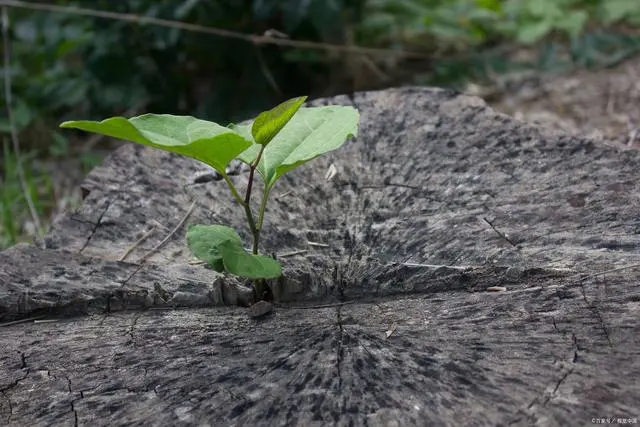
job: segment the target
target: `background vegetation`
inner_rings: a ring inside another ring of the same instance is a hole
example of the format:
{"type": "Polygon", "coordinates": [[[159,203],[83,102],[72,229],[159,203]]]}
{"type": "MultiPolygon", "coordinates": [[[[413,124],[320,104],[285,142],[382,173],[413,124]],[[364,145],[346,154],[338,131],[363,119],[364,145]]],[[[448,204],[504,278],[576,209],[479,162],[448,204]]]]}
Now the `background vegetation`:
{"type": "MultiPolygon", "coordinates": [[[[86,171],[99,161],[104,142],[56,130],[61,120],[157,112],[194,115],[209,120],[225,122],[246,118],[284,99],[303,94],[318,96],[411,83],[464,87],[465,82],[495,83],[503,75],[516,72],[554,73],[571,71],[577,67],[608,67],[640,51],[640,8],[635,0],[129,0],[67,0],[31,2],[0,0],[9,19],[3,50],[3,78],[10,77],[12,100],[0,114],[2,145],[0,157],[0,249],[45,231],[49,217],[61,199],[43,165],[74,159],[86,171]],[[16,153],[16,142],[10,136],[15,128],[22,151],[16,153]],[[206,33],[212,28],[231,32],[220,35],[206,33]],[[296,45],[294,41],[315,41],[317,45],[296,45]],[[175,22],[189,23],[189,28],[177,28],[175,22]],[[33,199],[34,211],[28,211],[28,198],[33,199]],[[21,184],[19,164],[25,171],[21,184]],[[43,218],[41,227],[33,216],[43,218]]],[[[2,99],[7,100],[7,91],[2,89],[2,99]]]]}

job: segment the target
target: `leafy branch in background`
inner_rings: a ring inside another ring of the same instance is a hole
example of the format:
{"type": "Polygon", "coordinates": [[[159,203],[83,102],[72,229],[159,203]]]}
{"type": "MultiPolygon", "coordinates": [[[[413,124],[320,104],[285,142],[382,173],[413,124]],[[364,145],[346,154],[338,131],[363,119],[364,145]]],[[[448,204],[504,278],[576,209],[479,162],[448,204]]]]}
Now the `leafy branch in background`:
{"type": "Polygon", "coordinates": [[[402,1],[388,0],[369,0],[364,12],[365,18],[360,27],[363,37],[372,42],[392,38],[409,46],[427,42],[436,49],[449,48],[465,49],[495,41],[514,39],[524,45],[530,45],[541,41],[555,32],[573,40],[582,35],[588,23],[607,25],[622,23],[640,26],[640,9],[636,0],[406,0],[402,1]]]}
{"type": "Polygon", "coordinates": [[[437,53],[437,60],[412,72],[413,81],[419,84],[440,85],[454,85],[471,81],[493,80],[495,76],[526,70],[547,73],[563,72],[578,67],[606,67],[614,65],[640,51],[640,35],[636,32],[625,31],[629,26],[638,28],[640,24],[640,11],[637,0],[374,0],[370,0],[365,8],[364,17],[358,28],[358,42],[367,45],[398,45],[406,49],[437,53]],[[528,60],[519,59],[509,52],[527,52],[528,60]]]}
{"type": "Polygon", "coordinates": [[[221,225],[195,225],[188,230],[187,239],[189,246],[196,257],[206,262],[216,271],[229,273],[255,280],[254,288],[258,298],[263,298],[266,292],[264,279],[272,279],[281,276],[281,265],[270,257],[259,255],[259,242],[269,195],[277,181],[285,174],[319,156],[342,146],[349,137],[356,137],[359,123],[359,113],[355,108],[342,106],[301,108],[307,97],[299,97],[287,101],[268,111],[261,113],[251,124],[224,126],[187,116],[147,114],[129,119],[117,116],[100,122],[92,121],[72,121],[61,124],[61,128],[75,128],[137,143],[190,157],[212,167],[222,176],[237,202],[243,207],[253,239],[251,253],[245,251],[241,238],[234,229],[221,225]],[[249,178],[244,198],[242,197],[226,172],[228,164],[235,158],[250,166],[249,178]],[[264,187],[257,218],[250,207],[255,171],[262,176],[264,187]]]}

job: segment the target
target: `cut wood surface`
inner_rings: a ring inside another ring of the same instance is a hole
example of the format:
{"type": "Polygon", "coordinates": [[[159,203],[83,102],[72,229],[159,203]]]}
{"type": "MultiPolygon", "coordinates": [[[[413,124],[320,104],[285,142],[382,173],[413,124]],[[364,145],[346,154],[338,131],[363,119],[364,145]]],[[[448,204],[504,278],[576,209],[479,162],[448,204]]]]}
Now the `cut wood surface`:
{"type": "MultiPolygon", "coordinates": [[[[287,279],[271,282],[276,300],[274,312],[251,319],[245,307],[253,302],[246,282],[221,275],[193,262],[184,237],[189,224],[218,223],[235,227],[250,245],[243,212],[214,172],[189,159],[130,143],[116,150],[83,184],[88,194],[80,211],[59,216],[42,247],[19,245],[0,253],[0,426],[91,426],[400,425],[585,425],[605,418],[640,420],[640,153],[535,127],[494,112],[479,99],[440,89],[400,88],[313,101],[311,105],[340,104],[358,107],[362,118],[359,138],[287,175],[276,185],[267,210],[261,250],[280,259],[287,279]]],[[[249,175],[240,170],[232,179],[242,189],[249,175]]]]}

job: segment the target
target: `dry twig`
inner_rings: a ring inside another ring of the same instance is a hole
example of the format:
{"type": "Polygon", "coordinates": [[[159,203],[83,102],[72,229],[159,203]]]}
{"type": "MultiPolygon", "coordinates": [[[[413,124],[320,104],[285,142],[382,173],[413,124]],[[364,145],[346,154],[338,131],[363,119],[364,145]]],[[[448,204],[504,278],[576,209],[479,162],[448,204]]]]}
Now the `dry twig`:
{"type": "Polygon", "coordinates": [[[151,250],[138,260],[139,265],[140,264],[144,263],[146,259],[154,253],[168,241],[184,224],[188,218],[195,208],[196,202],[194,201],[191,205],[187,212],[182,219],[174,229],[157,245],[151,250]]]}
{"type": "Polygon", "coordinates": [[[606,274],[620,271],[629,269],[640,268],[640,264],[630,264],[632,265],[628,265],[611,269],[591,274],[588,275],[577,279],[575,282],[581,282],[591,278],[606,274]]]}
{"type": "Polygon", "coordinates": [[[310,241],[307,241],[307,244],[310,246],[325,248],[329,248],[330,246],[330,245],[322,243],[310,241]]]}
{"type": "Polygon", "coordinates": [[[119,261],[124,261],[131,252],[137,247],[145,240],[154,232],[156,228],[154,226],[141,237],[129,248],[127,250],[120,258],[119,261]]]}
{"type": "Polygon", "coordinates": [[[298,251],[294,251],[281,254],[277,254],[278,258],[282,258],[294,256],[303,254],[309,252],[306,250],[296,250],[298,251]]]}
{"type": "Polygon", "coordinates": [[[26,318],[8,322],[0,323],[0,327],[6,327],[18,324],[34,321],[34,322],[45,317],[46,316],[42,315],[40,316],[26,318]]]}
{"type": "Polygon", "coordinates": [[[341,52],[382,55],[396,55],[407,58],[428,59],[432,56],[422,53],[409,51],[378,48],[371,48],[353,45],[340,45],[309,41],[296,40],[280,37],[275,37],[269,33],[265,35],[258,35],[246,34],[224,29],[203,26],[180,21],[168,20],[133,14],[89,9],[77,7],[34,3],[17,0],[0,0],[0,6],[6,6],[10,7],[86,16],[137,23],[141,25],[148,24],[207,34],[246,41],[257,45],[270,44],[289,47],[293,47],[336,52],[341,52]]]}

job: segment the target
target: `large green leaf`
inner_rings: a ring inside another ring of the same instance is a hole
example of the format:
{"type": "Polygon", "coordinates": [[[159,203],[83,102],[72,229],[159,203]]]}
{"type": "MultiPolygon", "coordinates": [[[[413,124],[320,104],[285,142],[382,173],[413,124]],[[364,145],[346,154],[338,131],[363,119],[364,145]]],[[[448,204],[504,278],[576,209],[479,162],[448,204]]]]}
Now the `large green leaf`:
{"type": "Polygon", "coordinates": [[[263,112],[257,116],[252,125],[251,133],[256,143],[263,145],[267,145],[289,121],[306,101],[307,96],[294,98],[284,102],[270,110],[263,112]]]}
{"type": "Polygon", "coordinates": [[[220,225],[194,225],[187,231],[187,239],[189,247],[197,258],[208,263],[217,272],[227,271],[232,274],[251,279],[276,278],[281,275],[281,265],[271,257],[250,254],[243,247],[241,238],[234,229],[220,225]]]}
{"type": "Polygon", "coordinates": [[[251,139],[247,139],[230,129],[214,123],[187,116],[177,116],[165,114],[146,114],[141,116],[131,118],[115,117],[98,122],[94,121],[70,121],[62,123],[59,127],[66,128],[73,128],[104,135],[133,142],[176,153],[193,158],[209,165],[225,176],[227,164],[252,145],[251,139]]]}
{"type": "MultiPolygon", "coordinates": [[[[357,136],[359,120],[359,113],[355,108],[343,106],[328,106],[326,107],[301,108],[288,123],[271,141],[265,148],[257,169],[269,187],[273,186],[278,179],[286,173],[307,162],[319,156],[342,146],[348,138],[357,136]]],[[[260,146],[256,143],[238,156],[241,161],[250,164],[254,162],[260,150],[260,146]]],[[[246,135],[250,124],[235,126],[234,130],[239,134],[246,135]]]]}

